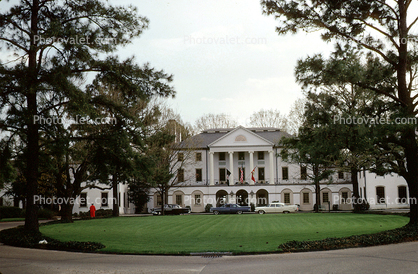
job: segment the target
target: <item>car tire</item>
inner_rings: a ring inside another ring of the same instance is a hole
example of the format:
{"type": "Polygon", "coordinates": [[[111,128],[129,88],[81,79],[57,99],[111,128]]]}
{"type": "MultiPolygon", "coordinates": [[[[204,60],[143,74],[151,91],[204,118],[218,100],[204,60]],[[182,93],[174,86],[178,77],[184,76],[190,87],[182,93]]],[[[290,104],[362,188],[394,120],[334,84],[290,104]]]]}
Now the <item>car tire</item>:
{"type": "Polygon", "coordinates": [[[237,211],[237,214],[242,214],[244,212],[240,211],[237,211]]]}
{"type": "Polygon", "coordinates": [[[219,213],[219,211],[214,211],[213,213],[216,215],[220,214],[219,213]]]}
{"type": "Polygon", "coordinates": [[[265,211],[261,210],[260,211],[259,209],[258,214],[265,214],[265,211]]]}
{"type": "Polygon", "coordinates": [[[285,211],[282,213],[286,214],[291,213],[289,211],[285,211]]]}

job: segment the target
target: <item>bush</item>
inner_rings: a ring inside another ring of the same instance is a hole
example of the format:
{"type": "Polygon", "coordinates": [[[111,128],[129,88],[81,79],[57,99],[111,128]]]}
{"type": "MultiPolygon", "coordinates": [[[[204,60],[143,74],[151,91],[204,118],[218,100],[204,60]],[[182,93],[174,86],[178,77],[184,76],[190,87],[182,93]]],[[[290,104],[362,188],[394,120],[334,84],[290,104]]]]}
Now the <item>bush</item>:
{"type": "Polygon", "coordinates": [[[385,231],[374,234],[368,234],[339,238],[328,238],[316,241],[290,241],[278,246],[278,248],[286,252],[311,251],[328,250],[355,247],[363,247],[380,245],[397,243],[409,241],[418,241],[418,227],[408,225],[397,229],[385,231]]]}
{"type": "Polygon", "coordinates": [[[79,212],[79,214],[78,214],[80,218],[83,218],[90,217],[90,215],[89,211],[85,212],[79,212]]]}
{"type": "Polygon", "coordinates": [[[7,218],[18,218],[22,216],[22,209],[17,207],[14,207],[0,206],[0,219],[7,218]]]}
{"type": "MultiPolygon", "coordinates": [[[[113,215],[113,210],[111,209],[99,209],[98,211],[97,209],[95,216],[98,217],[108,217],[113,215]]],[[[91,213],[87,212],[87,215],[90,216],[90,214],[91,213]]]]}
{"type": "MultiPolygon", "coordinates": [[[[113,210],[111,209],[97,209],[95,215],[97,217],[102,217],[100,218],[107,217],[111,217],[113,214],[113,210]]],[[[87,212],[79,212],[78,214],[79,216],[82,220],[91,219],[90,215],[90,211],[85,211],[87,212]]]]}
{"type": "Polygon", "coordinates": [[[366,200],[362,199],[361,200],[357,202],[354,206],[354,212],[360,212],[364,211],[369,210],[370,206],[368,202],[366,200]]]}
{"type": "Polygon", "coordinates": [[[38,218],[51,219],[53,219],[57,214],[57,213],[51,210],[47,209],[40,209],[38,212],[38,218]]]}
{"type": "Polygon", "coordinates": [[[208,213],[210,212],[210,209],[214,206],[211,204],[207,204],[205,207],[205,212],[208,213]]]}
{"type": "Polygon", "coordinates": [[[72,251],[95,251],[101,249],[105,247],[103,244],[95,242],[79,242],[75,241],[63,242],[44,236],[41,232],[28,231],[22,227],[13,228],[0,231],[0,242],[8,245],[20,247],[39,248],[43,248],[59,250],[72,251]],[[45,240],[48,242],[45,244],[41,244],[38,242],[45,240]]]}

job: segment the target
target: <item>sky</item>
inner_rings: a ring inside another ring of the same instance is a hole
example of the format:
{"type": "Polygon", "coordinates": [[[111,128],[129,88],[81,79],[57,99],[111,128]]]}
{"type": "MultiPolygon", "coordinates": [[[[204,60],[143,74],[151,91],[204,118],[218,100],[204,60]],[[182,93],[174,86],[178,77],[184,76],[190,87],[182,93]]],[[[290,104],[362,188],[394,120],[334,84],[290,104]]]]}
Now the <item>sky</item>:
{"type": "MultiPolygon", "coordinates": [[[[295,82],[294,69],[298,60],[317,53],[328,55],[334,45],[320,40],[320,32],[307,33],[301,32],[295,35],[280,36],[274,31],[277,24],[273,16],[263,15],[259,0],[108,0],[110,4],[126,6],[131,4],[137,7],[140,15],[147,17],[150,21],[149,26],[139,38],[135,38],[132,43],[114,52],[122,59],[134,56],[138,64],[150,63],[152,67],[173,75],[173,85],[176,91],[176,98],[168,100],[168,105],[180,114],[183,121],[193,125],[197,119],[206,114],[227,114],[244,126],[248,126],[250,115],[262,109],[266,110],[274,109],[286,115],[296,100],[304,97],[300,85],[295,82]]],[[[7,9],[14,1],[0,1],[0,11],[7,9]]],[[[418,32],[418,26],[414,26],[413,33],[418,32]]]]}
{"type": "MultiPolygon", "coordinates": [[[[236,120],[243,126],[248,126],[250,115],[262,109],[267,110],[272,109],[279,110],[281,114],[287,114],[295,101],[303,96],[300,85],[295,83],[294,70],[297,60],[318,53],[328,54],[333,48],[333,44],[328,44],[321,40],[319,32],[280,36],[275,32],[276,22],[273,16],[263,15],[259,0],[108,0],[110,4],[126,6],[131,4],[137,7],[139,14],[149,19],[149,26],[140,37],[133,40],[131,44],[121,48],[115,53],[122,59],[134,56],[138,64],[150,63],[151,67],[173,75],[173,83],[176,93],[176,97],[167,101],[168,105],[180,114],[183,121],[193,125],[197,119],[206,114],[215,114],[226,113],[236,120]]],[[[0,1],[0,11],[6,10],[18,1],[0,1]]]]}
{"type": "Polygon", "coordinates": [[[303,98],[300,86],[295,82],[294,71],[297,60],[318,53],[329,51],[334,47],[322,41],[317,33],[280,36],[274,31],[277,24],[272,16],[263,16],[259,0],[177,0],[173,1],[153,0],[130,1],[120,0],[110,0],[111,4],[122,5],[132,4],[138,7],[139,13],[150,20],[149,28],[129,45],[120,49],[117,54],[121,57],[135,56],[139,64],[149,62],[152,67],[174,75],[173,85],[176,91],[176,98],[168,100],[169,106],[179,113],[183,121],[193,125],[198,118],[209,113],[215,114],[226,113],[245,127],[249,124],[250,115],[262,109],[277,109],[283,114],[287,113],[296,99],[303,98]]]}

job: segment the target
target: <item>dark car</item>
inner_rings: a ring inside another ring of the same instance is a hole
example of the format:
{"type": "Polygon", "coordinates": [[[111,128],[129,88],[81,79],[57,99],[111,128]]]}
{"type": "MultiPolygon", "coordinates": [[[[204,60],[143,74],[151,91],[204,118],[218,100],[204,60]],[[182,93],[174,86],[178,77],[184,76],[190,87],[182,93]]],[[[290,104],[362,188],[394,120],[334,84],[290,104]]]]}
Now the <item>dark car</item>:
{"type": "MultiPolygon", "coordinates": [[[[183,208],[180,206],[176,204],[165,204],[164,209],[164,214],[167,215],[178,215],[183,214],[190,213],[190,209],[188,208],[183,208]]],[[[151,208],[151,213],[155,215],[161,215],[162,213],[162,209],[160,208],[153,208],[152,210],[151,208]]]]}
{"type": "Polygon", "coordinates": [[[213,207],[209,210],[212,212],[216,215],[221,214],[229,214],[227,213],[234,214],[241,214],[244,212],[250,212],[251,210],[252,209],[248,206],[241,206],[237,204],[225,204],[225,205],[218,207],[213,207]]]}

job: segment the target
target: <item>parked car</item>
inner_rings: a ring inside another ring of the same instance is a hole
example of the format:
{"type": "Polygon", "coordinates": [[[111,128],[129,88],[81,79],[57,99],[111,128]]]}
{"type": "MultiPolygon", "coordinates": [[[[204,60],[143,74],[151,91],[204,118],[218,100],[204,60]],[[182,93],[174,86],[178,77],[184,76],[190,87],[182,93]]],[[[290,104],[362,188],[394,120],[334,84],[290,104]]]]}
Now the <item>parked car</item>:
{"type": "MultiPolygon", "coordinates": [[[[180,206],[176,204],[165,204],[164,209],[165,216],[166,215],[178,215],[183,214],[190,213],[190,209],[188,208],[183,208],[180,206]]],[[[162,213],[162,209],[161,207],[159,208],[155,208],[151,209],[151,213],[155,215],[161,215],[162,213]]]]}
{"type": "Polygon", "coordinates": [[[255,212],[260,213],[258,214],[271,213],[284,213],[297,212],[299,209],[300,208],[296,205],[287,205],[283,203],[276,202],[274,203],[270,203],[269,205],[258,207],[255,208],[255,212]]]}
{"type": "Polygon", "coordinates": [[[248,206],[241,206],[237,204],[226,204],[219,207],[212,207],[210,210],[211,213],[212,211],[215,215],[227,213],[232,213],[241,214],[244,212],[250,212],[251,210],[252,209],[248,206]]]}

